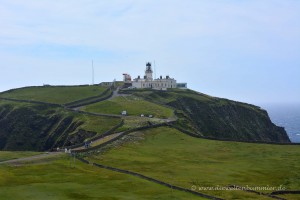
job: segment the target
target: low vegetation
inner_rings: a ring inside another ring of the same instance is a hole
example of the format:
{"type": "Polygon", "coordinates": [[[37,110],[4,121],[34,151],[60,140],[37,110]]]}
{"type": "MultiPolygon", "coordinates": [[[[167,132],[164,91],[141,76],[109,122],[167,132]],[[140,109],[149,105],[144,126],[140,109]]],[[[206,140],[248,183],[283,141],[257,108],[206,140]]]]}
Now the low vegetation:
{"type": "MultiPolygon", "coordinates": [[[[247,186],[270,186],[278,187],[282,186],[289,190],[296,190],[300,188],[300,163],[299,156],[300,146],[271,145],[216,141],[201,139],[196,139],[186,135],[174,129],[163,127],[134,133],[112,144],[111,149],[107,148],[100,153],[87,158],[95,162],[140,173],[179,186],[190,188],[194,185],[201,187],[226,186],[230,185],[247,186]]],[[[252,199],[256,198],[263,199],[269,199],[268,197],[260,196],[246,192],[240,191],[199,191],[204,193],[213,195],[227,199],[252,199]]],[[[261,191],[268,193],[273,191],[261,191]]]]}
{"type": "Polygon", "coordinates": [[[145,117],[151,115],[158,118],[168,118],[172,116],[173,116],[173,110],[163,106],[147,101],[146,101],[141,98],[134,96],[120,96],[122,97],[117,97],[107,101],[104,101],[89,105],[84,108],[85,111],[109,114],[121,114],[122,111],[127,111],[128,115],[133,116],[140,116],[142,113],[145,117]]]}
{"type": "Polygon", "coordinates": [[[0,151],[0,162],[7,161],[7,160],[11,160],[24,157],[32,156],[36,155],[41,154],[40,152],[36,152],[24,151],[0,151]]]}
{"type": "Polygon", "coordinates": [[[80,199],[119,199],[123,200],[138,199],[159,199],[163,200],[174,199],[180,200],[191,199],[202,199],[194,195],[173,190],[169,188],[128,175],[99,168],[82,163],[76,160],[74,168],[69,165],[71,160],[69,156],[63,156],[61,157],[48,159],[20,164],[17,167],[12,164],[0,164],[0,195],[1,199],[29,199],[33,200],[50,199],[60,199],[69,200],[80,199]]]}
{"type": "Polygon", "coordinates": [[[28,87],[17,89],[10,90],[2,93],[0,93],[0,97],[9,98],[19,99],[24,100],[29,100],[45,102],[51,103],[62,104],[68,103],[82,99],[90,97],[99,95],[104,92],[107,88],[96,85],[91,86],[87,85],[83,86],[50,86],[32,87],[28,87]]]}

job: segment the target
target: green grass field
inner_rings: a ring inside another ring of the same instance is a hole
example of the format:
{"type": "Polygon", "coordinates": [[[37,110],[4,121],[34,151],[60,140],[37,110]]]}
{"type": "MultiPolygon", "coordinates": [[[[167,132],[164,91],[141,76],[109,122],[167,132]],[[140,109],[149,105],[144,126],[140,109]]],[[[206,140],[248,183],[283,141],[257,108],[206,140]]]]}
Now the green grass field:
{"type": "Polygon", "coordinates": [[[85,111],[109,114],[121,114],[122,111],[126,110],[128,113],[128,115],[135,116],[141,116],[139,115],[143,114],[146,116],[151,115],[158,118],[167,118],[173,116],[173,110],[144,100],[141,98],[133,96],[127,96],[125,97],[117,97],[111,100],[104,101],[89,105],[84,108],[85,111]]]}
{"type": "Polygon", "coordinates": [[[35,163],[27,163],[17,166],[5,164],[0,164],[0,199],[11,200],[19,199],[44,200],[69,200],[79,199],[92,200],[101,199],[110,200],[119,199],[123,200],[142,199],[159,199],[163,200],[172,199],[182,200],[191,199],[202,199],[194,195],[183,192],[175,191],[163,186],[131,176],[99,168],[76,161],[75,169],[70,167],[70,160],[69,156],[65,155],[59,158],[46,159],[35,163]]]}
{"type": "Polygon", "coordinates": [[[17,89],[0,93],[0,97],[20,99],[23,100],[30,100],[46,102],[51,103],[63,104],[90,97],[95,96],[102,94],[105,90],[107,88],[94,85],[95,86],[72,86],[64,87],[66,86],[35,87],[29,87],[17,89]]]}
{"type": "Polygon", "coordinates": [[[14,159],[25,157],[37,155],[42,153],[41,152],[37,152],[23,151],[0,151],[0,162],[14,159]]]}
{"type": "Polygon", "coordinates": [[[124,91],[126,93],[133,94],[138,97],[145,98],[146,98],[154,102],[156,102],[162,104],[166,104],[170,102],[174,101],[179,97],[190,97],[198,100],[204,102],[210,102],[214,100],[214,98],[210,96],[196,92],[191,90],[173,89],[168,89],[168,92],[164,91],[160,91],[145,89],[138,89],[134,90],[130,90],[124,91]]]}
{"type": "MultiPolygon", "coordinates": [[[[214,186],[227,186],[231,184],[242,186],[271,186],[278,187],[281,185],[285,187],[289,190],[299,190],[300,186],[300,163],[299,156],[300,146],[270,145],[232,142],[216,141],[201,139],[196,139],[186,135],[174,129],[163,127],[140,132],[134,133],[135,138],[138,136],[144,138],[138,141],[125,143],[117,148],[112,149],[100,155],[95,155],[89,158],[91,160],[95,162],[136,172],[190,189],[194,185],[201,187],[214,186]]],[[[210,194],[227,199],[249,199],[258,198],[255,194],[239,191],[200,191],[204,193],[210,194]]],[[[260,195],[259,199],[270,199],[260,195]]],[[[267,193],[272,191],[263,191],[267,193]]]]}
{"type": "Polygon", "coordinates": [[[159,124],[164,122],[164,120],[156,118],[140,117],[130,116],[125,118],[124,119],[124,125],[116,130],[115,132],[120,132],[125,131],[130,129],[135,128],[146,126],[148,126],[150,121],[151,124],[159,124]]]}
{"type": "Polygon", "coordinates": [[[84,122],[85,123],[80,126],[80,129],[84,129],[84,130],[96,132],[99,134],[101,134],[111,129],[115,126],[119,124],[121,121],[121,119],[119,118],[105,117],[99,116],[95,116],[83,114],[75,114],[76,119],[84,122]]]}

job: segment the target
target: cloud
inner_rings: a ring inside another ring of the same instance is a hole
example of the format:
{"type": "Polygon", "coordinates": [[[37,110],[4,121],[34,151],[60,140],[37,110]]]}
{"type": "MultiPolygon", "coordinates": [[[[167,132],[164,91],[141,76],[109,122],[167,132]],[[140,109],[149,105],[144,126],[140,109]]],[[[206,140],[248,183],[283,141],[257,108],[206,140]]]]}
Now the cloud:
{"type": "MultiPolygon", "coordinates": [[[[182,1],[176,0],[163,0],[159,1],[143,0],[112,0],[108,1],[86,0],[71,1],[67,0],[57,1],[45,0],[41,1],[31,0],[1,0],[0,11],[0,50],[2,63],[1,68],[8,65],[17,68],[20,63],[19,59],[24,59],[28,70],[43,63],[52,63],[53,67],[45,64],[44,70],[49,72],[57,69],[68,70],[64,65],[68,63],[78,68],[93,59],[103,68],[102,72],[109,80],[125,71],[134,75],[142,74],[144,62],[148,60],[156,60],[159,74],[168,74],[179,79],[188,81],[193,88],[214,94],[232,92],[227,88],[233,85],[240,84],[241,78],[245,82],[242,84],[254,93],[256,86],[251,86],[252,80],[247,78],[247,73],[254,74],[262,68],[263,75],[255,78],[257,83],[268,82],[266,86],[276,96],[276,91],[271,85],[279,86],[280,82],[269,78],[268,73],[288,74],[292,80],[296,77],[288,71],[299,72],[296,68],[300,63],[299,59],[300,45],[300,2],[292,0],[247,0],[243,1],[199,0],[182,1]],[[112,70],[104,70],[105,66],[112,70]],[[274,68],[279,69],[272,72],[274,68]],[[205,86],[204,90],[201,85],[205,86]]],[[[239,95],[242,86],[234,91],[232,98],[243,98],[239,95]]],[[[290,80],[285,79],[287,85],[296,84],[290,80]]],[[[6,69],[6,76],[11,76],[8,71],[6,69]]]]}

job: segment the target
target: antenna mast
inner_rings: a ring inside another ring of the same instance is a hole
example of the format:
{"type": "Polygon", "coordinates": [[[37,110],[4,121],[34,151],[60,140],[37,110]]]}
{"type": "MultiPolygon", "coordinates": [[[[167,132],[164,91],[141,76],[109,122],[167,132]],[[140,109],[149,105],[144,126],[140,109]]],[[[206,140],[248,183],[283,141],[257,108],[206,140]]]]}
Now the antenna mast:
{"type": "Polygon", "coordinates": [[[156,68],[155,59],[154,62],[154,77],[156,80],[156,68]]]}
{"type": "Polygon", "coordinates": [[[94,72],[93,59],[92,62],[92,85],[94,85],[94,72]]]}

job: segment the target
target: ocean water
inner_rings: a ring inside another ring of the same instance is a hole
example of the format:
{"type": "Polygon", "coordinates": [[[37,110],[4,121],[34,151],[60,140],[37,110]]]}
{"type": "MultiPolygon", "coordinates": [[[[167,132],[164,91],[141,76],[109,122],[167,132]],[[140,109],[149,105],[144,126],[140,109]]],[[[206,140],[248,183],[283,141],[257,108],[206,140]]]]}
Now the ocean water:
{"type": "Polygon", "coordinates": [[[294,142],[300,143],[300,104],[268,104],[270,105],[265,104],[260,106],[267,111],[273,123],[277,125],[278,126],[284,127],[289,136],[290,140],[294,142]]]}

